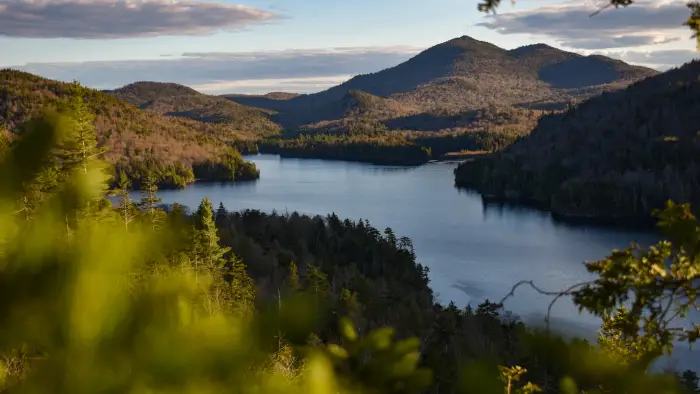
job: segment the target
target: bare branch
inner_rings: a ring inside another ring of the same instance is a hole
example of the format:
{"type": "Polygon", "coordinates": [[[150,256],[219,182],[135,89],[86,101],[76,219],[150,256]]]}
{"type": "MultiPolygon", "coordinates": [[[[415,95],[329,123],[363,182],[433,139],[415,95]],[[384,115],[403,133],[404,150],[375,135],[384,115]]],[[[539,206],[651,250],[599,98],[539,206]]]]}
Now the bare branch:
{"type": "Polygon", "coordinates": [[[573,294],[574,290],[583,286],[595,283],[592,281],[580,282],[569,287],[562,291],[550,291],[544,290],[534,284],[533,280],[524,280],[517,283],[513,286],[508,294],[502,298],[499,304],[502,307],[506,300],[515,296],[515,290],[523,285],[528,285],[537,292],[543,295],[554,296],[554,298],[549,304],[545,318],[546,328],[548,332],[550,330],[551,312],[554,305],[561,297],[573,294]]]}

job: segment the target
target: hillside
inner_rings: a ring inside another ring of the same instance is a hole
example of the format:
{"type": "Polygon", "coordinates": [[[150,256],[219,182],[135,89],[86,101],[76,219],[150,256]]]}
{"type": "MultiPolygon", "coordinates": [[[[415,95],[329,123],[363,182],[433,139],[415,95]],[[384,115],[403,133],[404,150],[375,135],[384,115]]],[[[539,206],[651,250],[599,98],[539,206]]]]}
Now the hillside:
{"type": "MultiPolygon", "coordinates": [[[[130,167],[136,172],[156,172],[164,179],[169,172],[176,171],[180,175],[187,175],[187,183],[191,182],[191,171],[193,164],[215,161],[223,155],[229,152],[231,143],[238,140],[250,138],[250,134],[241,133],[224,124],[203,123],[184,118],[168,117],[140,110],[108,94],[86,88],[84,98],[95,115],[95,131],[99,144],[108,148],[105,159],[112,163],[121,163],[130,167]],[[134,166],[142,167],[137,170],[134,166]]],[[[58,105],[67,97],[70,84],[47,79],[31,74],[14,70],[0,70],[0,124],[4,124],[8,130],[15,131],[23,123],[39,113],[44,108],[58,105]]],[[[167,180],[161,179],[163,186],[171,186],[167,180]]]]}
{"type": "Polygon", "coordinates": [[[222,97],[202,94],[188,87],[172,83],[142,82],[136,82],[115,90],[105,92],[136,107],[162,115],[184,117],[208,123],[224,123],[228,124],[241,134],[249,138],[279,134],[280,130],[279,126],[267,118],[269,111],[247,107],[222,97]]]}
{"type": "Polygon", "coordinates": [[[337,114],[324,109],[344,98],[350,91],[360,91],[376,96],[389,98],[418,112],[432,113],[442,111],[455,113],[483,108],[496,103],[503,105],[552,104],[559,107],[606,91],[614,90],[646,77],[658,74],[655,70],[634,66],[602,56],[585,56],[563,51],[541,44],[508,50],[464,36],[429,48],[397,66],[373,73],[357,76],[339,85],[318,93],[303,95],[283,100],[258,97],[226,96],[231,100],[243,104],[278,111],[274,118],[288,129],[320,121],[337,119],[337,114]]]}
{"type": "Polygon", "coordinates": [[[668,198],[678,202],[692,202],[696,207],[700,201],[700,118],[697,111],[700,101],[700,61],[696,60],[678,68],[636,83],[623,90],[594,97],[563,113],[542,117],[534,131],[501,152],[463,164],[456,171],[456,184],[474,188],[493,197],[532,202],[564,216],[647,218],[653,209],[662,207],[668,198]]]}

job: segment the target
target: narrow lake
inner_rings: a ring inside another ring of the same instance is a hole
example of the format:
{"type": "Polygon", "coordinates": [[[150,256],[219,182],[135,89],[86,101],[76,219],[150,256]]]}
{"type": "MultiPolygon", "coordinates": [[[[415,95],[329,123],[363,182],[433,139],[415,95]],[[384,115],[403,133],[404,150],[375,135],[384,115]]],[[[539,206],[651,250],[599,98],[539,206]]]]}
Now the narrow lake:
{"type": "MultiPolygon", "coordinates": [[[[603,258],[614,248],[623,248],[633,241],[648,245],[656,241],[655,235],[647,233],[566,225],[552,221],[548,214],[524,208],[485,208],[479,195],[453,187],[453,163],[431,163],[415,168],[390,167],[348,162],[301,159],[283,159],[275,155],[248,156],[261,170],[261,179],[256,182],[240,184],[196,184],[184,190],[159,192],[165,203],[176,202],[195,209],[204,196],[208,196],[216,207],[221,201],[228,210],[257,209],[269,212],[273,210],[323,215],[334,212],[341,218],[365,219],[381,230],[388,226],[398,235],[412,238],[419,261],[430,268],[431,285],[442,303],[453,301],[459,306],[475,305],[486,299],[498,301],[520,280],[532,280],[543,289],[560,290],[590,277],[583,266],[583,261],[603,258]]],[[[552,310],[553,325],[568,332],[590,337],[599,326],[598,320],[586,315],[580,316],[568,299],[560,299],[552,310]]],[[[506,308],[516,313],[528,323],[541,323],[551,299],[523,286],[506,303],[506,308]]],[[[686,365],[688,353],[680,350],[681,365],[686,365]]]]}

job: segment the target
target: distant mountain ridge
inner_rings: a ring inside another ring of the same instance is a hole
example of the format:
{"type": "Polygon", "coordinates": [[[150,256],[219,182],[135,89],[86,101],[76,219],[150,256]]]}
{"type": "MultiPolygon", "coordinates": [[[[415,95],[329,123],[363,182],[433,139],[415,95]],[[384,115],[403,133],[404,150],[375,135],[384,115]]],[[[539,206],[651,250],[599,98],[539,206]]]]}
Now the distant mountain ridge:
{"type": "Polygon", "coordinates": [[[492,104],[529,105],[555,104],[561,107],[572,101],[578,101],[605,91],[615,90],[660,72],[648,68],[630,65],[621,61],[597,55],[585,56],[560,50],[544,44],[537,44],[509,50],[466,36],[462,36],[429,48],[399,65],[373,73],[356,76],[341,84],[317,93],[301,95],[283,100],[261,97],[226,95],[229,99],[238,103],[276,111],[272,118],[288,128],[334,118],[338,114],[324,111],[331,102],[341,101],[349,91],[361,91],[378,97],[389,98],[410,108],[412,113],[445,110],[456,112],[479,109],[492,104]]]}
{"type": "Polygon", "coordinates": [[[259,137],[279,134],[281,128],[267,117],[272,111],[262,109],[247,107],[222,97],[203,94],[191,88],[174,83],[166,83],[141,81],[133,83],[117,89],[102,91],[141,109],[163,115],[184,117],[208,123],[228,123],[235,129],[259,137]]]}

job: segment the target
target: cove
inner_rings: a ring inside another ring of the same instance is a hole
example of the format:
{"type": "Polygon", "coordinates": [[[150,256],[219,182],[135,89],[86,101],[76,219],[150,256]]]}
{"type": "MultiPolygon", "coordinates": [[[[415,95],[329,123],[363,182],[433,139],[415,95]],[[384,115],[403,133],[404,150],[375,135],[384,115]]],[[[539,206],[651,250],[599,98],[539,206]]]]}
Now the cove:
{"type": "MultiPolygon", "coordinates": [[[[633,241],[645,245],[656,242],[658,235],[647,232],[564,224],[553,220],[549,214],[526,208],[484,205],[479,194],[455,188],[453,173],[456,163],[440,162],[414,167],[382,166],[352,162],[285,158],[265,154],[244,157],[256,163],[261,173],[259,181],[229,184],[207,183],[195,184],[183,190],[168,190],[158,191],[165,204],[176,202],[195,210],[203,196],[208,196],[216,208],[220,202],[230,211],[247,209],[324,215],[334,212],[342,219],[366,219],[377,229],[391,227],[398,237],[406,236],[412,239],[419,262],[430,268],[431,285],[441,303],[453,301],[461,308],[470,303],[474,306],[486,299],[498,301],[507,294],[515,283],[522,280],[532,280],[540,287],[547,290],[560,290],[590,278],[582,262],[596,260],[606,256],[615,248],[623,248],[633,241]]],[[[562,297],[552,309],[552,327],[570,333],[594,339],[593,335],[600,323],[595,317],[579,314],[568,299],[562,297]]],[[[521,287],[504,305],[531,325],[542,323],[551,297],[541,295],[527,287],[521,287]]],[[[678,349],[679,367],[686,364],[687,352],[678,349]]]]}

